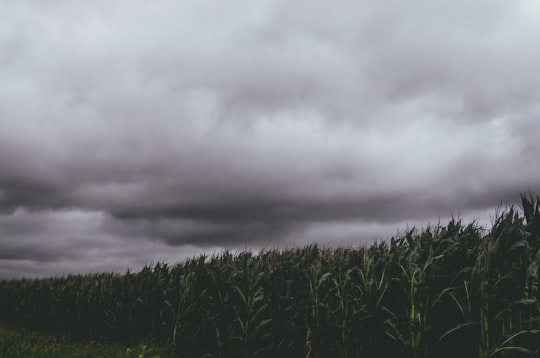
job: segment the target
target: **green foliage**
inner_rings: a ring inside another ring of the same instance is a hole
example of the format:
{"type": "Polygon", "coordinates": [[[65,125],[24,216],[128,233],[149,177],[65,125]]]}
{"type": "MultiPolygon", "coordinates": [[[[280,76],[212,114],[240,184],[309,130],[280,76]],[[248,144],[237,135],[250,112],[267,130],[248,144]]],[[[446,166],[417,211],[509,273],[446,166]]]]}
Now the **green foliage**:
{"type": "MultiPolygon", "coordinates": [[[[421,230],[413,228],[384,242],[358,248],[321,249],[315,245],[289,250],[267,250],[257,254],[247,251],[236,254],[227,251],[210,257],[201,256],[173,266],[159,263],[135,273],[78,275],[45,279],[0,281],[0,320],[5,323],[20,323],[28,327],[80,338],[133,342],[146,339],[175,343],[175,357],[412,357],[509,357],[538,356],[540,352],[539,268],[540,264],[540,198],[522,195],[522,210],[510,207],[497,213],[489,230],[452,218],[447,225],[434,225],[421,230]]],[[[153,356],[147,347],[141,347],[142,357],[153,356]]]]}
{"type": "Polygon", "coordinates": [[[137,346],[126,348],[118,344],[101,343],[91,342],[77,342],[64,337],[54,336],[46,334],[42,332],[33,332],[26,329],[4,326],[0,326],[0,357],[5,358],[42,358],[100,358],[158,358],[166,356],[168,351],[166,348],[158,350],[147,345],[141,344],[137,346]]]}

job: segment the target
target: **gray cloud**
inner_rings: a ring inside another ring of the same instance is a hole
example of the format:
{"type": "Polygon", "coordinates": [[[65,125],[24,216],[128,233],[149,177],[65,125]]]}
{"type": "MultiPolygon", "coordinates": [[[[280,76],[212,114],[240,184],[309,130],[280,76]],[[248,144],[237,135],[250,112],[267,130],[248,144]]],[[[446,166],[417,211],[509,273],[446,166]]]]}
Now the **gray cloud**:
{"type": "Polygon", "coordinates": [[[540,82],[534,75],[540,55],[535,42],[539,27],[537,2],[432,1],[421,5],[383,1],[344,1],[340,4],[300,1],[233,2],[218,4],[208,1],[188,2],[150,1],[73,3],[68,1],[23,1],[0,3],[0,277],[105,269],[120,270],[162,258],[174,260],[201,251],[301,244],[366,242],[379,235],[390,235],[405,225],[433,222],[457,213],[487,221],[486,212],[505,202],[515,202],[523,191],[540,192],[540,168],[537,164],[540,82]]]}

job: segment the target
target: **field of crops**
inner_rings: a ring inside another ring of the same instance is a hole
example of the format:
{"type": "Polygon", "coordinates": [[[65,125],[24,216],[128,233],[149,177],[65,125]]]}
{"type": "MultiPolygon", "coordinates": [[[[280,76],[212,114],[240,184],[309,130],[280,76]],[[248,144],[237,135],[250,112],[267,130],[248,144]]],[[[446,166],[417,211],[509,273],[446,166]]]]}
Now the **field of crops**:
{"type": "Polygon", "coordinates": [[[540,356],[539,266],[540,262],[540,198],[522,195],[522,208],[508,207],[495,214],[492,227],[486,229],[454,219],[446,225],[433,225],[423,229],[411,229],[387,241],[360,248],[323,249],[313,246],[283,251],[269,250],[256,254],[245,252],[234,254],[227,252],[209,257],[200,256],[176,265],[156,264],[136,273],[79,275],[45,279],[0,281],[0,321],[83,338],[130,341],[148,338],[175,342],[177,357],[507,357],[540,356]]]}

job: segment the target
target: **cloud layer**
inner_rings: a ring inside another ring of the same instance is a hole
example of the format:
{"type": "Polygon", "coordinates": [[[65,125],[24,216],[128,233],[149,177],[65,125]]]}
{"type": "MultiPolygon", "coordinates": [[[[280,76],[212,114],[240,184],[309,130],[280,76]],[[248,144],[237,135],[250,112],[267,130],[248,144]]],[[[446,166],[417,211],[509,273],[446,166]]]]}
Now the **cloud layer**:
{"type": "Polygon", "coordinates": [[[158,259],[176,260],[199,252],[225,248],[253,248],[310,243],[357,243],[392,234],[407,223],[428,223],[455,214],[486,219],[487,212],[502,202],[514,202],[524,190],[540,193],[539,143],[540,82],[535,74],[540,58],[536,37],[540,30],[539,5],[534,1],[432,1],[421,4],[386,1],[343,1],[336,4],[302,1],[235,1],[221,4],[213,1],[181,2],[163,0],[159,1],[91,2],[79,5],[68,1],[23,1],[0,3],[0,277],[129,268],[158,259]]]}

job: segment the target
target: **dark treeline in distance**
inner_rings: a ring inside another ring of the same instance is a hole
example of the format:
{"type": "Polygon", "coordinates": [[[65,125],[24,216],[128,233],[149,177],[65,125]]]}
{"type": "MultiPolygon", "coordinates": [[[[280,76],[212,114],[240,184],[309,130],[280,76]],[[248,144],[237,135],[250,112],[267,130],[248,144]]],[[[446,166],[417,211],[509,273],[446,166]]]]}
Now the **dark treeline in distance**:
{"type": "Polygon", "coordinates": [[[4,280],[0,282],[0,321],[6,324],[20,324],[33,329],[70,335],[76,338],[127,341],[149,339],[175,342],[177,357],[505,357],[540,356],[539,266],[540,262],[540,198],[522,194],[522,208],[508,207],[496,213],[490,229],[481,228],[475,223],[465,224],[455,217],[446,225],[432,225],[422,229],[411,229],[387,241],[360,248],[321,249],[316,246],[281,251],[269,249],[258,254],[225,252],[209,257],[201,256],[173,266],[161,263],[146,267],[138,273],[77,275],[45,279],[4,280]]]}

